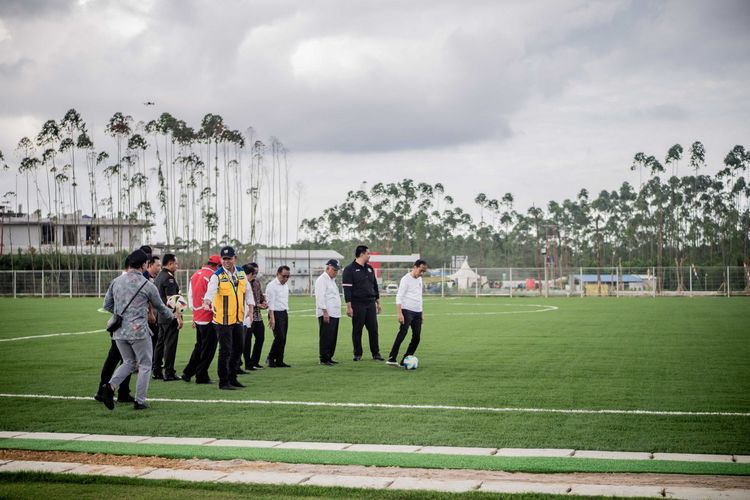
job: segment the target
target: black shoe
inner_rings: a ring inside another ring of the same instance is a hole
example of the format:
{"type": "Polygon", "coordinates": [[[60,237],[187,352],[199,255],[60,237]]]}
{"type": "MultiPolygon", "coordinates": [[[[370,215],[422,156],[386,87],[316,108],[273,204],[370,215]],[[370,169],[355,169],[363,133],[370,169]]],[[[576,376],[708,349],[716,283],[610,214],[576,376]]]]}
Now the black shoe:
{"type": "Polygon", "coordinates": [[[237,369],[236,372],[236,374],[241,375],[247,374],[248,372],[244,370],[240,369],[237,369]]]}
{"type": "Polygon", "coordinates": [[[224,385],[220,385],[219,388],[221,390],[235,390],[237,389],[233,386],[228,384],[224,385]]]}
{"type": "Polygon", "coordinates": [[[202,380],[196,379],[196,384],[204,385],[213,384],[213,379],[212,381],[209,377],[208,379],[200,379],[202,380]]]}
{"type": "Polygon", "coordinates": [[[152,372],[152,379],[156,380],[160,380],[164,378],[163,375],[164,374],[154,372],[153,374],[152,372]]]}
{"type": "Polygon", "coordinates": [[[332,366],[335,364],[330,361],[326,360],[323,360],[319,361],[320,366],[321,365],[332,366]]]}
{"type": "Polygon", "coordinates": [[[290,367],[292,366],[283,362],[279,362],[281,363],[277,363],[277,367],[281,367],[286,368],[286,367],[290,367]]]}
{"type": "Polygon", "coordinates": [[[375,354],[372,359],[376,361],[384,361],[384,358],[379,354],[375,354]]]}
{"type": "Polygon", "coordinates": [[[148,404],[144,403],[140,403],[136,401],[134,403],[134,410],[142,410],[149,409],[150,407],[148,404]]]}
{"type": "Polygon", "coordinates": [[[247,387],[238,381],[236,380],[234,380],[229,382],[229,385],[235,388],[242,388],[247,387]]]}
{"type": "Polygon", "coordinates": [[[329,359],[328,361],[332,364],[339,364],[339,362],[333,359],[329,359]]]}
{"type": "Polygon", "coordinates": [[[393,366],[400,366],[400,364],[395,358],[391,357],[386,361],[387,366],[388,365],[393,366]]]}
{"type": "Polygon", "coordinates": [[[134,403],[137,401],[130,394],[126,394],[124,395],[118,395],[117,400],[118,403],[134,403]]]}
{"type": "Polygon", "coordinates": [[[252,366],[255,370],[262,370],[264,367],[258,364],[256,364],[252,366]]]}
{"type": "Polygon", "coordinates": [[[100,399],[98,400],[103,403],[107,409],[112,410],[114,409],[114,390],[110,387],[109,382],[101,385],[97,395],[100,399]]]}
{"type": "Polygon", "coordinates": [[[356,354],[353,358],[353,361],[360,361],[362,358],[362,356],[356,356],[356,354]]]}
{"type": "Polygon", "coordinates": [[[248,366],[246,366],[245,369],[247,372],[254,371],[256,371],[256,368],[254,366],[250,365],[248,366]]]}
{"type": "Polygon", "coordinates": [[[174,375],[167,375],[163,377],[164,382],[182,380],[174,375]]]}
{"type": "Polygon", "coordinates": [[[277,363],[270,361],[267,364],[268,367],[270,368],[274,368],[278,366],[277,363]]]}
{"type": "Polygon", "coordinates": [[[191,376],[189,376],[183,373],[179,378],[185,382],[189,383],[191,380],[191,376]]]}

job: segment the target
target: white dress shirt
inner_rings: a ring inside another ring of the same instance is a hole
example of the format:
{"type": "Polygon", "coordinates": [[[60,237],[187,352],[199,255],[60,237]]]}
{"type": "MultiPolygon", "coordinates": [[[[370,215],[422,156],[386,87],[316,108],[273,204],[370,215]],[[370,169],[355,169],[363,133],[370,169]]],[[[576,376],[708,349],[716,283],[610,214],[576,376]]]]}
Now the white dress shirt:
{"type": "Polygon", "coordinates": [[[268,308],[271,311],[288,311],[288,305],[289,289],[286,283],[282,285],[276,277],[272,281],[267,284],[265,292],[268,308]]]}
{"type": "Polygon", "coordinates": [[[410,272],[401,279],[396,297],[396,304],[401,306],[403,310],[407,310],[415,312],[423,312],[422,295],[423,288],[421,276],[415,279],[410,272]]]}
{"type": "Polygon", "coordinates": [[[341,318],[341,297],[335,279],[330,277],[325,271],[316,279],[315,286],[316,310],[317,317],[323,316],[323,309],[325,309],[330,317],[337,318],[341,318]]]}

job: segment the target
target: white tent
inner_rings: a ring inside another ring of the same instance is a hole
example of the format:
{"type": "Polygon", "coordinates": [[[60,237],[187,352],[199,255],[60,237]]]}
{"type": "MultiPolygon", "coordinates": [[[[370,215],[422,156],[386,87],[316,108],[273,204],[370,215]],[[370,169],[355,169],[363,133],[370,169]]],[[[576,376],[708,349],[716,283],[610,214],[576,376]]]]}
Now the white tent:
{"type": "Polygon", "coordinates": [[[475,288],[478,281],[480,288],[487,283],[487,278],[479,275],[470,268],[468,263],[468,259],[465,259],[460,268],[454,273],[448,277],[455,282],[458,289],[466,289],[475,288]]]}

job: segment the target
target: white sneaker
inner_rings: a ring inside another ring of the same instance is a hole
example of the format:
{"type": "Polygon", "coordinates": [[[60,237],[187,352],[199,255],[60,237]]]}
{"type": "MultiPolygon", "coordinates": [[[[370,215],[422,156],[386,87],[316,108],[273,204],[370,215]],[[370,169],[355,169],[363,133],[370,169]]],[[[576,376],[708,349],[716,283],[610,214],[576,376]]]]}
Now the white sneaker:
{"type": "Polygon", "coordinates": [[[400,366],[398,362],[395,360],[390,358],[386,361],[386,365],[393,366],[400,366]]]}

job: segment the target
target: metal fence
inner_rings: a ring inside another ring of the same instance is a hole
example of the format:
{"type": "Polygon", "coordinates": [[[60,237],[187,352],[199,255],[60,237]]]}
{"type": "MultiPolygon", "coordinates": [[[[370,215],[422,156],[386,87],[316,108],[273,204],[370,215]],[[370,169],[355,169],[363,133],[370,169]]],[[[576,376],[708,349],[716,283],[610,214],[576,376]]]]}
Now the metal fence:
{"type": "MultiPolygon", "coordinates": [[[[445,296],[535,296],[555,297],[626,296],[727,296],[750,295],[750,274],[745,267],[668,267],[660,268],[646,267],[641,268],[496,268],[430,269],[423,279],[426,294],[445,296]]],[[[122,271],[100,270],[45,270],[41,271],[0,271],[0,296],[13,297],[35,296],[46,297],[104,296],[111,281],[122,271]]],[[[401,277],[409,271],[409,267],[390,267],[378,269],[381,294],[395,294],[401,277]]],[[[293,275],[290,283],[291,293],[299,295],[309,295],[316,279],[324,270],[315,268],[311,274],[293,275]]],[[[176,277],[186,294],[192,270],[177,270],[176,277]]],[[[273,275],[261,275],[262,286],[272,279],[273,275]]],[[[341,283],[341,272],[336,280],[341,283]]]]}

